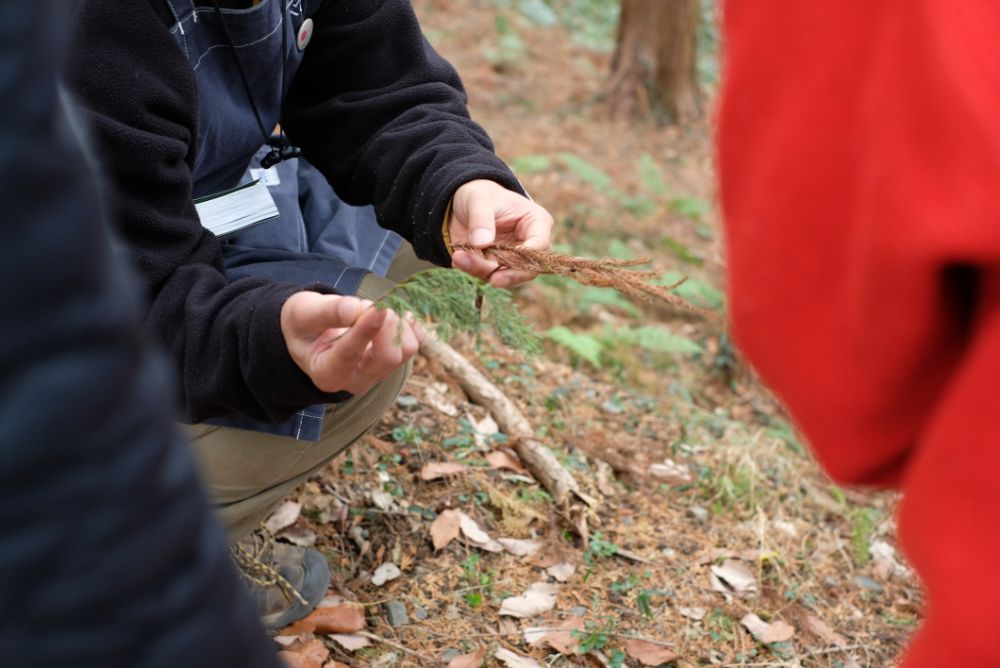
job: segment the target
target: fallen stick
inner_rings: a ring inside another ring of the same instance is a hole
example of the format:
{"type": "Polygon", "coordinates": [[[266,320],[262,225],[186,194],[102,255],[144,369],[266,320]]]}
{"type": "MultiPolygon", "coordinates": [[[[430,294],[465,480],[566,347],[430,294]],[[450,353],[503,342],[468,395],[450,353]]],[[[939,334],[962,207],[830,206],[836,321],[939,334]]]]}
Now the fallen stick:
{"type": "Polygon", "coordinates": [[[515,403],[463,356],[447,344],[428,334],[421,343],[420,350],[427,358],[436,361],[452,375],[471,398],[489,410],[503,432],[511,438],[513,447],[527,468],[559,505],[574,495],[591,505],[596,501],[582,492],[577,482],[555,457],[536,437],[531,425],[515,403]]]}

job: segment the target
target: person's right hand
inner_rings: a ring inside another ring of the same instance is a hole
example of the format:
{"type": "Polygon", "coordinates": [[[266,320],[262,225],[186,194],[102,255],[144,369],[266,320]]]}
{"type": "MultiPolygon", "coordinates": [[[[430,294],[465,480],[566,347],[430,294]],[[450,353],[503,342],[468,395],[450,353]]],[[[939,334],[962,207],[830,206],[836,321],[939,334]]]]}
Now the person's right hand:
{"type": "Polygon", "coordinates": [[[370,308],[372,302],[355,298],[304,291],[294,294],[286,300],[281,311],[281,328],[287,348],[292,358],[320,390],[327,392],[347,391],[355,395],[362,394],[389,375],[416,353],[419,346],[418,329],[390,310],[370,308]]]}

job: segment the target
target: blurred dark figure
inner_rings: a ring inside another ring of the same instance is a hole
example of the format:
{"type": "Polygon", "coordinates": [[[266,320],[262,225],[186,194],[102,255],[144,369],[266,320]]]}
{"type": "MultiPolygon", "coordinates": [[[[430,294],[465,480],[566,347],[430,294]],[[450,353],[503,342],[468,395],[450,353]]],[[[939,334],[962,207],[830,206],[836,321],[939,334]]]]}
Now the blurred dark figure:
{"type": "Polygon", "coordinates": [[[0,201],[5,210],[0,228],[0,526],[0,665],[22,668],[37,666],[163,667],[278,666],[278,661],[226,558],[221,535],[195,475],[189,452],[175,432],[168,404],[165,374],[149,357],[137,334],[137,316],[124,274],[114,267],[99,212],[94,180],[84,160],[55,83],[62,37],[63,2],[0,1],[0,201]]]}

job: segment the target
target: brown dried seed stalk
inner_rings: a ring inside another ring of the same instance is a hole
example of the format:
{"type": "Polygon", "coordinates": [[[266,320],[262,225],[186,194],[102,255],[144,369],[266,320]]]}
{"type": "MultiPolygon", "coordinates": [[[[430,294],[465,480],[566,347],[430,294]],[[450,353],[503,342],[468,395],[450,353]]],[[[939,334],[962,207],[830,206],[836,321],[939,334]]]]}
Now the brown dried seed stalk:
{"type": "Polygon", "coordinates": [[[665,286],[648,283],[659,276],[657,271],[631,268],[648,263],[648,259],[625,260],[613,259],[591,259],[560,254],[549,250],[541,250],[498,244],[479,249],[467,244],[457,244],[454,249],[477,253],[495,261],[503,267],[535,273],[557,275],[567,277],[585,285],[599,287],[610,287],[634,299],[649,302],[658,300],[700,315],[709,316],[710,312],[695,306],[670,291],[685,282],[686,277],[674,284],[665,286]]]}

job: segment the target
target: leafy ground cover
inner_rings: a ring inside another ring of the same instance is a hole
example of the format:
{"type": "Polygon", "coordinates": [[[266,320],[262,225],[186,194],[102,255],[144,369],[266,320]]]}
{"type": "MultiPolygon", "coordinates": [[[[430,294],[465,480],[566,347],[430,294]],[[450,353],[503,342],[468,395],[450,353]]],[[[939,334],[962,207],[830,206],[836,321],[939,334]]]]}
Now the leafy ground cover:
{"type": "Polygon", "coordinates": [[[687,274],[681,296],[719,315],[711,318],[631,302],[610,291],[548,277],[517,292],[517,302],[545,339],[545,354],[529,358],[513,353],[488,336],[455,344],[522,407],[533,427],[596,503],[558,508],[511,454],[509,440],[443,370],[421,358],[395,407],[363,441],[308,484],[271,521],[280,538],[324,550],[337,578],[318,618],[280,632],[293,665],[616,666],[889,666],[919,621],[922,592],[896,550],[892,495],[841,489],[822,475],[777,404],[739,359],[725,332],[722,247],[713,200],[710,124],[681,128],[609,123],[601,115],[600,86],[610,61],[612,3],[599,0],[418,0],[415,4],[431,40],[463,73],[475,116],[491,133],[529,191],[556,215],[559,250],[599,257],[651,257],[668,284],[687,274]]]}

